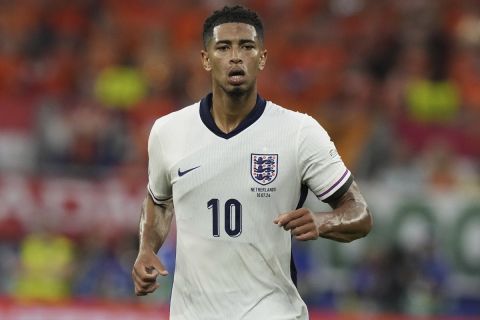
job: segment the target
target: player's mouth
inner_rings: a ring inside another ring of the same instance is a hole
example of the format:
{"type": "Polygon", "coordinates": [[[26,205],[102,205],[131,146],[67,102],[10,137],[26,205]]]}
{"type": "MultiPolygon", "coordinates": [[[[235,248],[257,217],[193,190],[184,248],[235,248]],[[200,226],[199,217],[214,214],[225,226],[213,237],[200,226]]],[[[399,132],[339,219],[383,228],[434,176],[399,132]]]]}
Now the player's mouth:
{"type": "Polygon", "coordinates": [[[245,80],[245,72],[243,69],[237,68],[233,68],[235,69],[230,70],[228,74],[228,82],[233,85],[238,85],[242,84],[245,80]]]}

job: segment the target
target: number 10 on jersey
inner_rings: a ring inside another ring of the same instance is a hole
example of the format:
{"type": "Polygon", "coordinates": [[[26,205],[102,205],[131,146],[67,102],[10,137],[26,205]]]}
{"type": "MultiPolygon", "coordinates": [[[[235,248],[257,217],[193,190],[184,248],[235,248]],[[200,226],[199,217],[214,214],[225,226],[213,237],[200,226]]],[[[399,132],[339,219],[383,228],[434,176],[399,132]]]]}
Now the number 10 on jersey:
{"type": "MultiPolygon", "coordinates": [[[[228,199],[224,205],[224,228],[226,233],[231,237],[237,237],[241,234],[242,230],[242,205],[238,200],[234,199],[228,199]]],[[[220,225],[221,221],[220,207],[220,203],[219,199],[210,199],[207,203],[207,207],[212,210],[212,233],[214,237],[220,237],[220,225]]]]}

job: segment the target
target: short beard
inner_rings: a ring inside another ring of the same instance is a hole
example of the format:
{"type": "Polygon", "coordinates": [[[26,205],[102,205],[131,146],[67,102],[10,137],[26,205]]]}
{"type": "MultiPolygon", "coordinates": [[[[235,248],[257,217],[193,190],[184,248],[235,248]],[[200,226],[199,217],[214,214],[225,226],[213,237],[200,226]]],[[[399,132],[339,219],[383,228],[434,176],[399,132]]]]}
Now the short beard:
{"type": "Polygon", "coordinates": [[[227,94],[233,98],[237,98],[237,99],[244,95],[248,92],[248,90],[244,90],[238,87],[236,87],[232,90],[227,92],[227,94]]]}
{"type": "Polygon", "coordinates": [[[235,100],[239,99],[244,96],[248,95],[253,89],[253,86],[250,86],[244,89],[239,86],[235,86],[232,90],[226,90],[228,89],[224,88],[225,93],[233,99],[235,100]]]}

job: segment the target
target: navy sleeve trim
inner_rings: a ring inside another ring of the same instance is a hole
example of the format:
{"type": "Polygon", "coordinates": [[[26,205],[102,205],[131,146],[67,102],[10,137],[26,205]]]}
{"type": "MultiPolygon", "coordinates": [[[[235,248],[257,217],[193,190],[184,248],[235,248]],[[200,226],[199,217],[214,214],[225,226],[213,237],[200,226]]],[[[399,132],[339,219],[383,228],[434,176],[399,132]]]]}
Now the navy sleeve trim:
{"type": "Polygon", "coordinates": [[[171,197],[163,198],[161,198],[155,195],[151,189],[149,185],[147,187],[148,192],[150,195],[154,203],[159,205],[165,203],[163,202],[167,201],[171,199],[171,197]]]}

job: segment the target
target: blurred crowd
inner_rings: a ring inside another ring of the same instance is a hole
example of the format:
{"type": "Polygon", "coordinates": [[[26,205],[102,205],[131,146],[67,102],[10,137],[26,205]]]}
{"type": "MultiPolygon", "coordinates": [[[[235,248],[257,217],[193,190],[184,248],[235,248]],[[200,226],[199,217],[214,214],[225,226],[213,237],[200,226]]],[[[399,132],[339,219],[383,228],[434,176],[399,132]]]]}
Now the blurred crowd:
{"type": "MultiPolygon", "coordinates": [[[[409,167],[416,165],[429,169],[424,181],[445,187],[471,182],[473,176],[477,177],[480,152],[480,130],[476,124],[480,119],[480,6],[476,0],[406,1],[340,0],[251,1],[242,2],[257,10],[265,22],[267,47],[269,51],[268,67],[259,80],[260,93],[268,99],[316,117],[330,133],[346,162],[360,178],[380,178],[388,167],[409,167]]],[[[217,1],[93,1],[0,1],[0,126],[8,135],[0,143],[2,150],[1,167],[27,170],[44,173],[97,174],[114,167],[132,165],[143,166],[145,162],[145,141],[153,119],[199,100],[209,89],[208,74],[201,68],[199,52],[202,48],[200,38],[203,19],[221,3],[217,1]]]]}
{"type": "MultiPolygon", "coordinates": [[[[255,9],[264,21],[268,54],[267,68],[259,77],[259,91],[262,96],[279,104],[312,115],[325,127],[335,142],[344,160],[358,179],[445,190],[453,189],[472,194],[480,193],[480,11],[480,2],[474,0],[245,0],[235,1],[255,9]]],[[[154,119],[199,100],[210,90],[209,76],[201,67],[200,53],[203,22],[211,11],[233,1],[204,0],[159,1],[73,0],[0,0],[0,162],[0,172],[42,176],[61,176],[96,179],[121,174],[145,177],[147,137],[154,119]]],[[[89,295],[104,297],[131,297],[130,269],[136,246],[134,234],[125,234],[122,240],[97,241],[94,234],[80,239],[71,239],[52,233],[39,232],[18,239],[2,240],[0,247],[0,274],[12,274],[0,279],[0,293],[48,298],[48,293],[34,293],[42,288],[33,278],[49,273],[50,287],[62,297],[89,295]],[[38,256],[48,257],[44,263],[38,256]]],[[[359,294],[384,296],[381,291],[363,283],[356,283],[359,294]]],[[[439,271],[437,282],[419,281],[433,288],[442,283],[444,274],[439,271]]],[[[385,303],[385,310],[398,310],[385,303]]],[[[404,284],[401,277],[392,286],[404,284]]]]}

